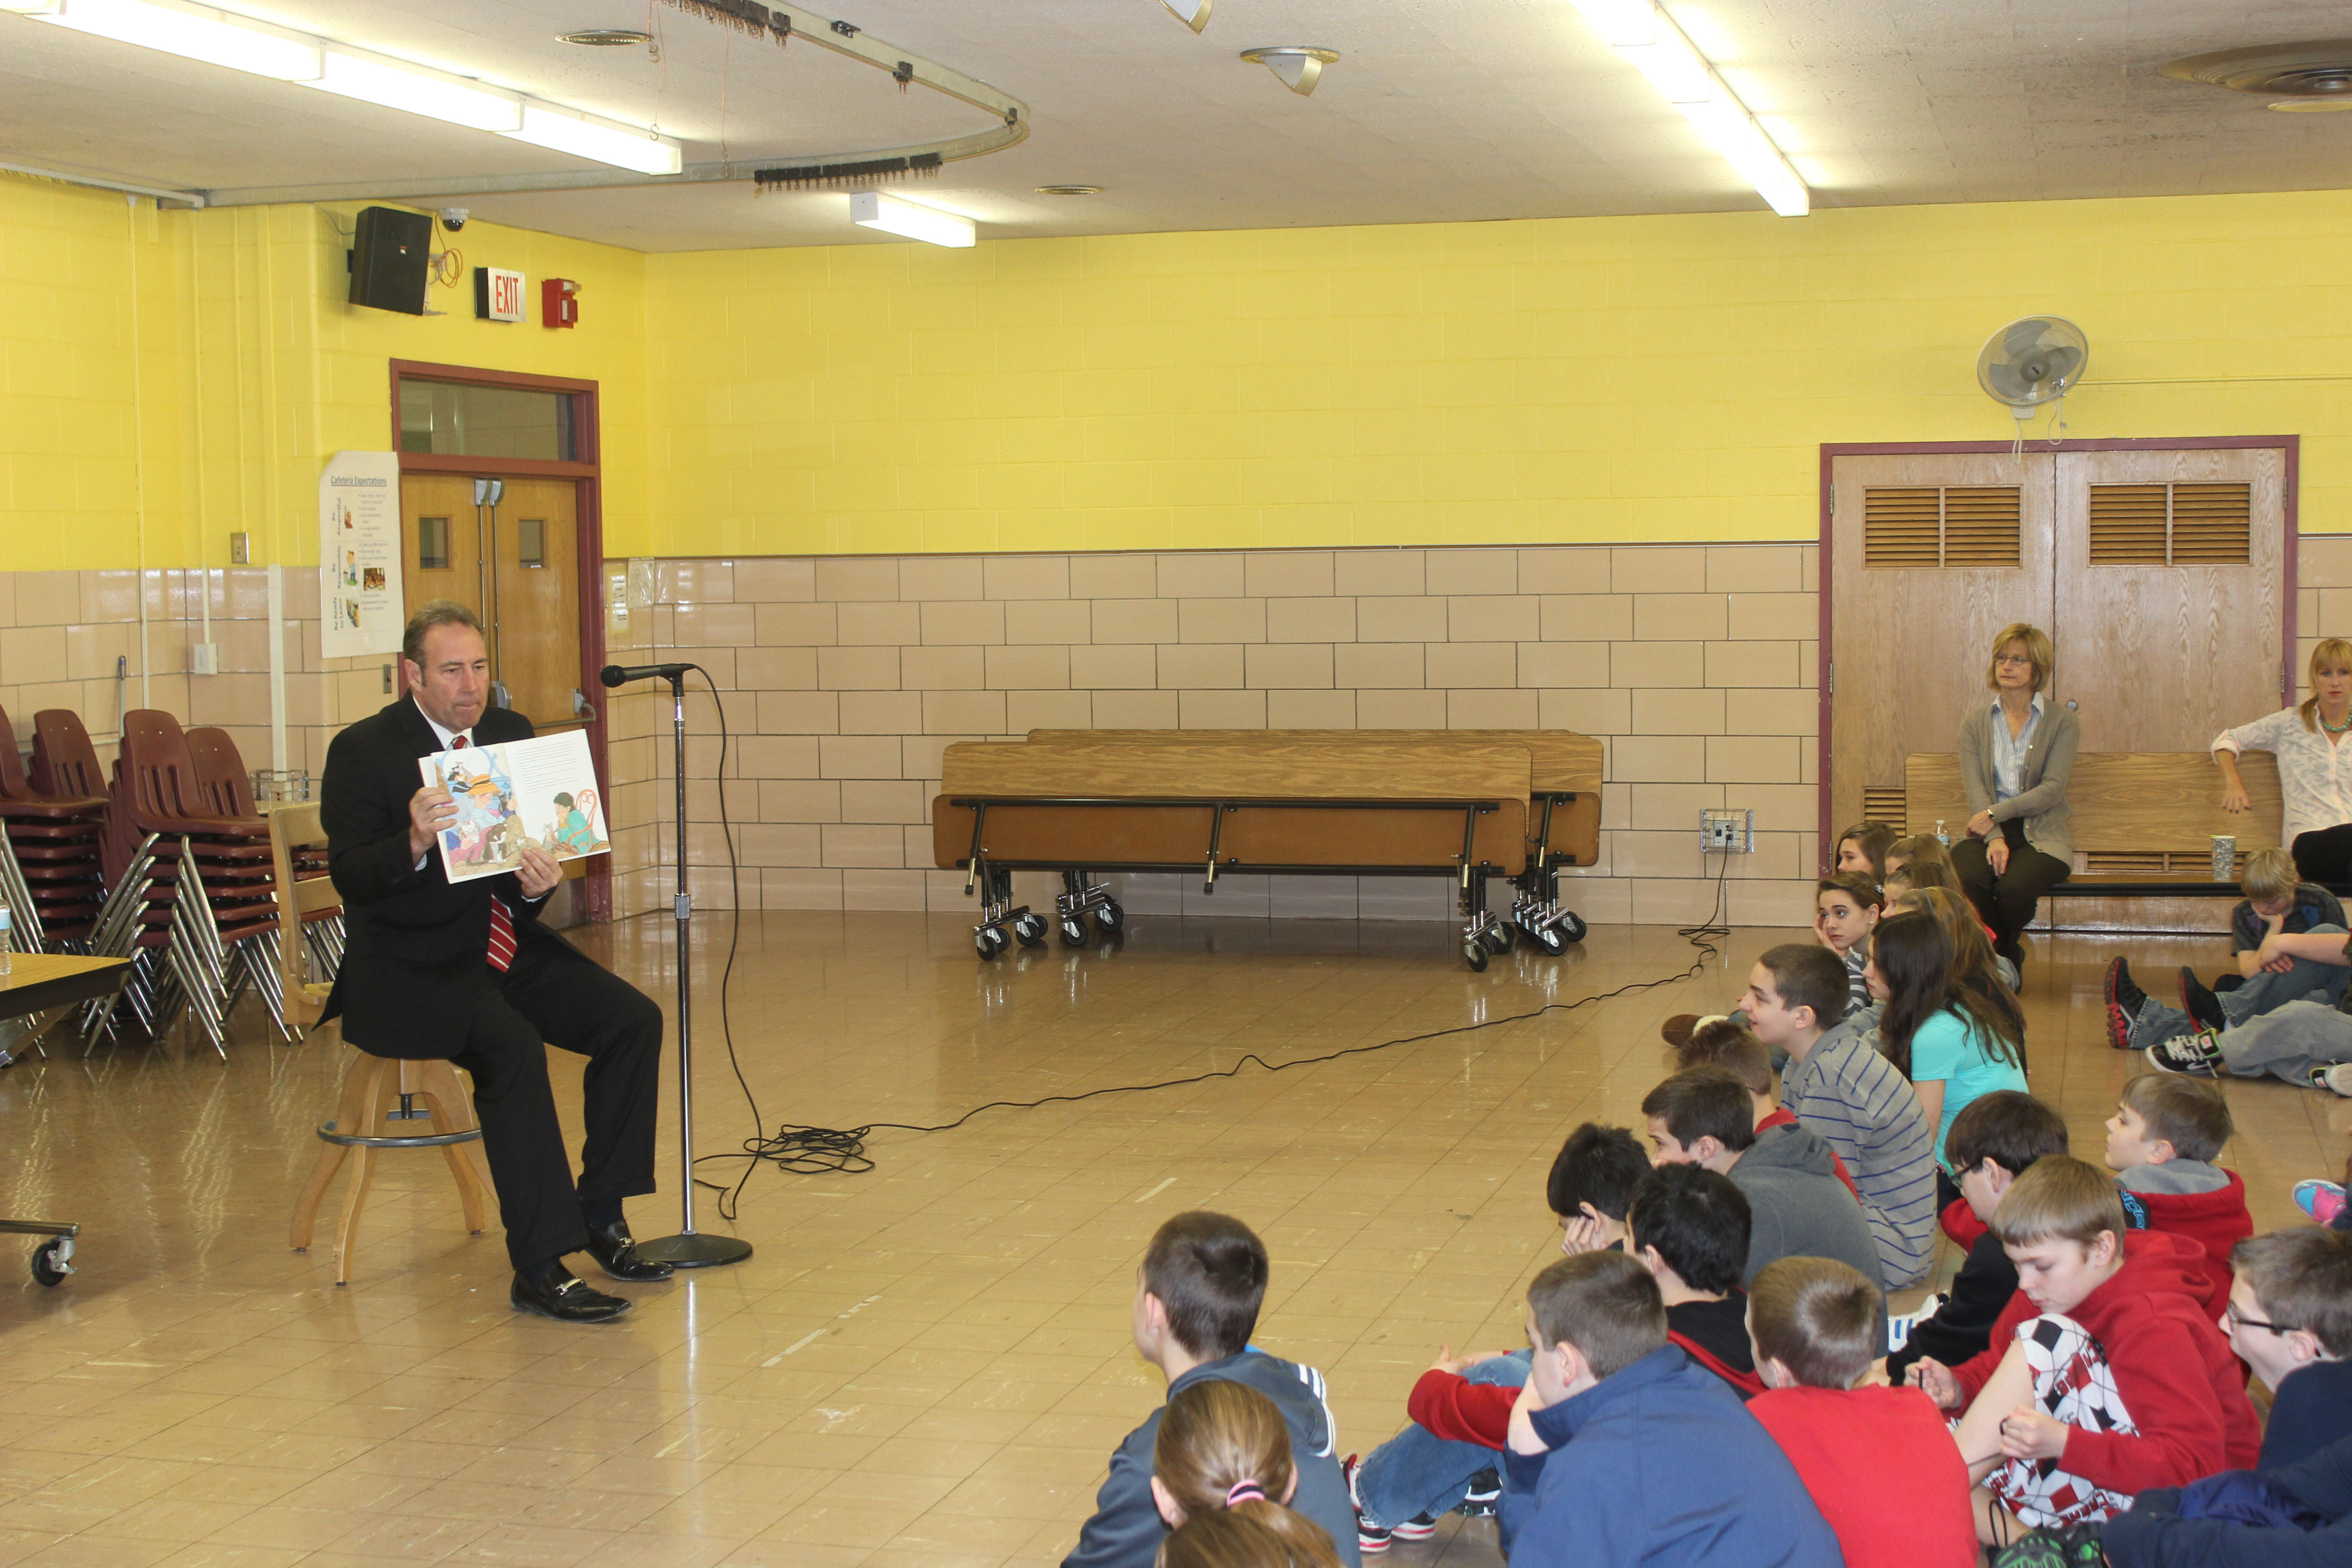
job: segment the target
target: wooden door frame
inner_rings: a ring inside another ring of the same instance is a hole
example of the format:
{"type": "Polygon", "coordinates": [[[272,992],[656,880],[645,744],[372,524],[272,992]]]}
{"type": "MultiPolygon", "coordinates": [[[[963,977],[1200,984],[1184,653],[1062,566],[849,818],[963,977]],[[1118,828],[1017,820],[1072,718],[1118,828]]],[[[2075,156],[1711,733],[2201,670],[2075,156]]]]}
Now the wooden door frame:
{"type": "MultiPolygon", "coordinates": [[[[575,487],[581,661],[579,689],[585,694],[598,690],[596,676],[605,662],[603,582],[600,383],[596,381],[394,359],[388,361],[392,449],[399,455],[400,474],[572,479],[575,487]],[[573,460],[415,454],[401,450],[400,387],[404,379],[566,394],[572,396],[573,460]]],[[[592,921],[610,919],[612,906],[611,856],[593,857],[580,882],[585,907],[579,913],[592,921]]],[[[587,729],[593,764],[610,796],[606,704],[598,700],[587,729]]]]}
{"type": "MultiPolygon", "coordinates": [[[[2011,441],[1942,442],[1824,443],[1820,446],[1817,668],[1817,781],[1819,798],[1817,866],[1826,868],[1833,847],[1831,789],[1832,694],[1829,673],[1832,658],[1833,527],[1832,489],[1835,460],[1845,457],[2008,453],[2018,449],[2011,441]]],[[[2069,453],[2143,450],[2280,449],[2283,455],[2282,669],[2293,679],[2297,636],[2299,435],[2231,437],[2098,438],[2027,441],[2023,452],[2055,457],[2069,453]]]]}

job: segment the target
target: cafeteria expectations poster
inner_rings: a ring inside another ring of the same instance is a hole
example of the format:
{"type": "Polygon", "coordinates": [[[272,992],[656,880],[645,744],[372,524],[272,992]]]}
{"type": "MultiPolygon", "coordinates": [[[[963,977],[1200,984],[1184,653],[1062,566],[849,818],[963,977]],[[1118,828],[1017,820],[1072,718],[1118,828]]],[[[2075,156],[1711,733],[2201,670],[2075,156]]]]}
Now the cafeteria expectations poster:
{"type": "Polygon", "coordinates": [[[339,451],[328,461],[320,481],[320,538],[321,653],[330,658],[397,652],[405,622],[402,577],[399,457],[393,451],[339,451]]]}

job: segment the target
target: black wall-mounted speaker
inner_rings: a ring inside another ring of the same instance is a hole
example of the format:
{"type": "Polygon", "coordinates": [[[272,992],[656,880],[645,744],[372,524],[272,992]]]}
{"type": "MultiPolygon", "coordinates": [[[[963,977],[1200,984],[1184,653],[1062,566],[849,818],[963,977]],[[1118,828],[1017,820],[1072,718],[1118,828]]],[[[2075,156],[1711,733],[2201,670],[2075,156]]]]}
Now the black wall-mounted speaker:
{"type": "Polygon", "coordinates": [[[350,303],[415,315],[425,314],[433,222],[428,215],[372,205],[357,214],[354,245],[350,254],[351,275],[350,303]]]}

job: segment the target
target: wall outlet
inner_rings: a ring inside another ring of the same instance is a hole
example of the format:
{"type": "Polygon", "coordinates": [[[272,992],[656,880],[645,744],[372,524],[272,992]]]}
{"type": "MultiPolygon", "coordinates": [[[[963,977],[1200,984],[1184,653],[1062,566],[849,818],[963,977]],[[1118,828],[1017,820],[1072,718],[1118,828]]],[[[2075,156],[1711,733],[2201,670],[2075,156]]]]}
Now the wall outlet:
{"type": "Polygon", "coordinates": [[[1752,808],[1703,809],[1701,815],[1701,847],[1703,854],[1722,853],[1750,853],[1754,852],[1752,808]]]}
{"type": "Polygon", "coordinates": [[[250,564],[249,532],[241,531],[231,532],[230,542],[231,564],[250,564]]]}

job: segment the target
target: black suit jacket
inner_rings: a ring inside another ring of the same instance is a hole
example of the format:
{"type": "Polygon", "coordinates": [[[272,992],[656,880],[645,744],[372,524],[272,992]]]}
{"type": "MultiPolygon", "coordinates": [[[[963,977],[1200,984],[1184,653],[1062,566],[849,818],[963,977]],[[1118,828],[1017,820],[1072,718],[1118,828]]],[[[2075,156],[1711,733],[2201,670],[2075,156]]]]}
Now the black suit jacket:
{"type": "MultiPolygon", "coordinates": [[[[323,1017],[341,1016],[346,1041],[373,1055],[408,1058],[447,1058],[464,1047],[466,1018],[493,990],[487,956],[492,894],[504,898],[512,912],[519,965],[538,948],[540,956],[578,957],[576,951],[538,923],[539,901],[525,900],[512,873],[450,885],[436,848],[419,870],[409,846],[409,801],[423,784],[416,761],[443,746],[412,698],[404,697],[340,732],[331,743],[322,785],[321,817],[329,840],[330,871],[343,901],[347,937],[344,957],[323,1017]]],[[[530,720],[510,710],[487,709],[471,733],[477,745],[525,739],[535,733],[530,720]]]]}

